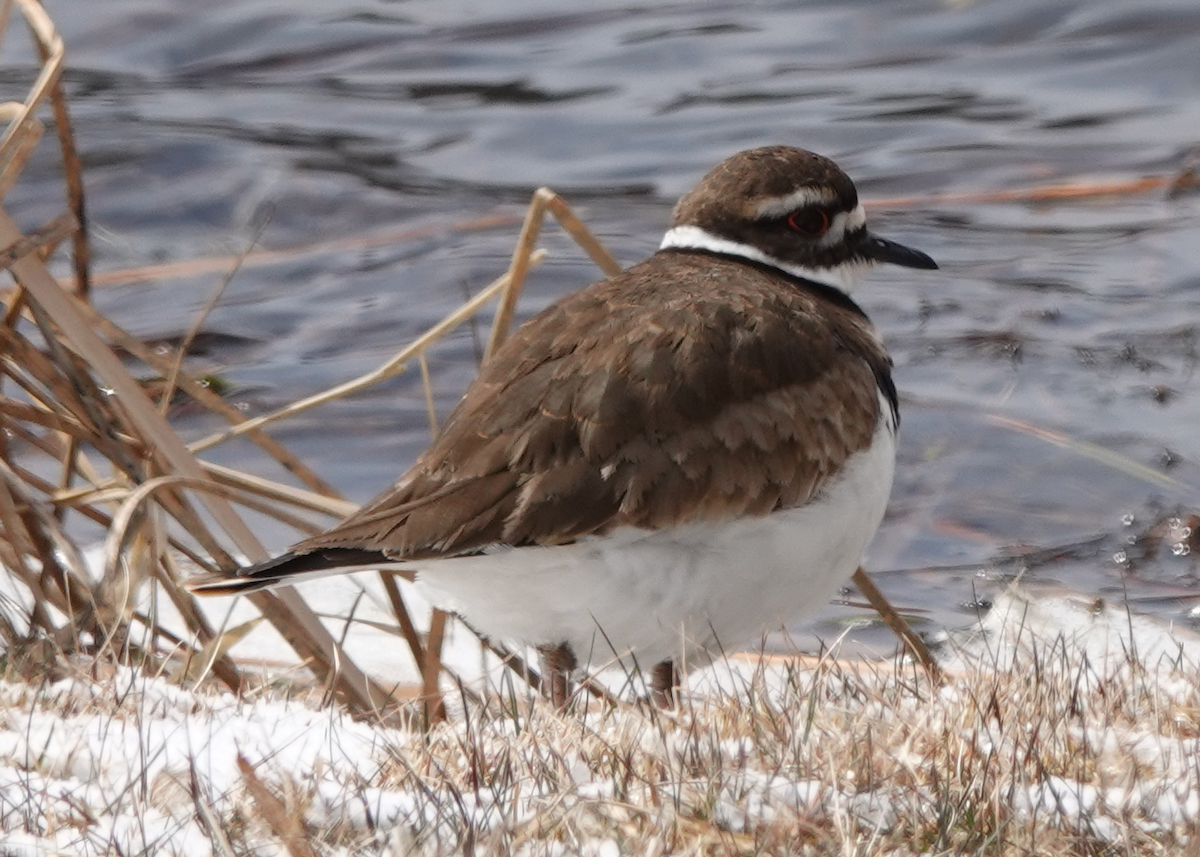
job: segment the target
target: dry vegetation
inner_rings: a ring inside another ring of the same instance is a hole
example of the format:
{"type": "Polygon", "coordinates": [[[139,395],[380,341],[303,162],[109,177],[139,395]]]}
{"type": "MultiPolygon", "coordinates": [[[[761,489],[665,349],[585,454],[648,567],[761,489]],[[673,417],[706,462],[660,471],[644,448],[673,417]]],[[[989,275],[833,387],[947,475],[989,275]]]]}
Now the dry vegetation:
{"type": "Polygon", "coordinates": [[[276,413],[249,420],[182,366],[189,336],[167,356],[130,337],[89,305],[84,207],[66,106],[58,86],[63,46],[35,0],[0,4],[0,38],[19,14],[30,26],[43,65],[23,103],[4,106],[9,126],[0,145],[0,198],[43,134],[39,113],[52,114],[68,188],[64,215],[25,236],[0,210],[0,264],[13,274],[0,326],[0,562],[6,576],[0,611],[0,854],[617,854],[1105,854],[1198,853],[1200,697],[1195,680],[1197,652],[1181,643],[1175,661],[1134,645],[1133,620],[1098,606],[1089,620],[1131,632],[1101,657],[1080,640],[998,619],[979,639],[952,646],[952,667],[940,683],[909,663],[736,659],[697,678],[679,710],[665,713],[583,694],[569,713],[551,711],[513,671],[492,671],[487,688],[461,686],[440,659],[445,616],[413,617],[393,579],[381,580],[401,638],[424,675],[423,685],[393,695],[362,672],[296,592],[254,596],[256,606],[296,650],[316,681],[256,674],[227,653],[241,631],[217,628],[180,585],[181,567],[229,568],[237,554],[260,559],[264,552],[234,508],[235,503],[309,531],[351,507],[263,429],[272,422],[401,372],[442,336],[499,298],[489,350],[509,327],[543,215],[551,212],[607,272],[617,265],[552,193],[538,192],[508,273],[372,374],[276,413]],[[195,454],[240,434],[256,442],[280,481],[217,468],[195,454]],[[186,445],[163,416],[176,396],[188,397],[230,421],[230,429],[186,445]],[[63,288],[45,265],[60,243],[71,241],[74,282],[63,288]],[[185,633],[171,633],[145,605],[159,602],[178,613],[185,633]],[[89,540],[104,542],[102,568],[89,567],[79,546],[89,540]]]}
{"type": "Polygon", "coordinates": [[[601,704],[584,695],[568,713],[557,713],[517,682],[502,682],[481,701],[452,701],[452,718],[428,731],[365,724],[303,696],[190,692],[125,667],[101,680],[79,674],[48,685],[0,684],[4,723],[0,736],[4,828],[38,834],[73,853],[246,854],[273,843],[272,853],[309,854],[903,854],[1070,855],[1195,853],[1200,777],[1200,693],[1194,680],[1199,642],[1135,658],[1123,612],[1093,605],[1055,605],[1122,641],[1128,656],[1097,658],[1094,646],[1068,635],[1041,638],[1021,617],[1034,603],[1009,598],[978,639],[957,642],[946,684],[933,684],[924,670],[902,663],[850,663],[835,659],[735,659],[696,680],[677,712],[601,704]]]}

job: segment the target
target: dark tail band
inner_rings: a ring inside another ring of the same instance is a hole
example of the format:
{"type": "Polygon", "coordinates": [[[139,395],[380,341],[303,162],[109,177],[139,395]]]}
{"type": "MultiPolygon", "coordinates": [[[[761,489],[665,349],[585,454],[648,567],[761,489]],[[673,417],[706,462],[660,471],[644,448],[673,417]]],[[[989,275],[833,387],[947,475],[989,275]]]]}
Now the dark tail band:
{"type": "Polygon", "coordinates": [[[382,552],[357,548],[328,548],[308,553],[286,553],[265,562],[239,569],[230,573],[213,573],[196,576],[186,581],[187,589],[200,595],[219,595],[244,594],[296,582],[302,577],[375,566],[392,566],[396,562],[382,552]]]}

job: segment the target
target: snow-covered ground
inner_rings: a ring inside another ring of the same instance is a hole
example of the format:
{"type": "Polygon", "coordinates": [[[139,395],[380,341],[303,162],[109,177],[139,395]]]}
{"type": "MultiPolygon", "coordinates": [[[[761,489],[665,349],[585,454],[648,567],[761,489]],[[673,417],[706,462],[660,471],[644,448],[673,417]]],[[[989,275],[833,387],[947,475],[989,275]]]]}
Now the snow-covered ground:
{"type": "MultiPolygon", "coordinates": [[[[534,702],[526,691],[494,680],[491,702],[456,707],[450,723],[427,734],[361,722],[281,682],[243,698],[210,690],[195,691],[124,668],[40,684],[0,683],[0,855],[287,854],[286,838],[254,795],[250,778],[265,783],[295,819],[309,853],[402,855],[411,853],[656,854],[717,847],[770,852],[790,842],[818,853],[973,853],[988,843],[1001,853],[1089,853],[1108,843],[1138,854],[1169,846],[1195,847],[1200,813],[1200,639],[1071,595],[1015,592],[998,602],[979,630],[947,645],[948,682],[937,688],[911,665],[738,657],[692,677],[685,705],[666,716],[629,706],[610,711],[597,704],[563,715],[534,702]]],[[[461,643],[460,668],[480,664],[478,650],[461,643]]],[[[376,657],[408,657],[390,636],[376,657]]],[[[401,679],[407,667],[399,662],[386,674],[401,679]]]]}

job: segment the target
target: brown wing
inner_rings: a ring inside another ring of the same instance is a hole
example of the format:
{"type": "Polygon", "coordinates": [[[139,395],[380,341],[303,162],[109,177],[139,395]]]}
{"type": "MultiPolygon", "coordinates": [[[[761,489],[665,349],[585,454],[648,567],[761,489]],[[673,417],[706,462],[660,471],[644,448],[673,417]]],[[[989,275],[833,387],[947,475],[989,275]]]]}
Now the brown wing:
{"type": "Polygon", "coordinates": [[[730,259],[660,253],[624,274],[563,299],[518,330],[468,390],[435,442],[396,485],[328,532],[295,546],[298,553],[333,547],[381,550],[393,557],[415,559],[471,552],[490,545],[556,544],[626,525],[655,529],[682,522],[761,514],[806,503],[853,452],[869,444],[879,417],[878,378],[890,385],[888,360],[864,316],[847,300],[839,303],[730,259]]]}

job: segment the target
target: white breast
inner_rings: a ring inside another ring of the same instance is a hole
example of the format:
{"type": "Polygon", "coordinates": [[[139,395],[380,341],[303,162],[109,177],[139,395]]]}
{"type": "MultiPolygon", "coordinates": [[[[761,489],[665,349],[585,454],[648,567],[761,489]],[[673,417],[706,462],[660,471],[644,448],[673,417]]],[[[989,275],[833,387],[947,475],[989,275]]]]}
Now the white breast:
{"type": "Polygon", "coordinates": [[[890,404],[880,397],[881,419],[870,447],[853,455],[814,501],[803,507],[724,523],[700,523],[659,531],[628,529],[562,546],[504,549],[484,555],[417,564],[417,581],[433,604],[461,615],[474,628],[497,639],[536,645],[570,644],[581,664],[604,665],[631,654],[643,669],[673,656],[692,667],[706,663],[718,652],[757,642],[762,633],[820,610],[855,570],[884,513],[894,473],[895,443],[890,404]]]}

